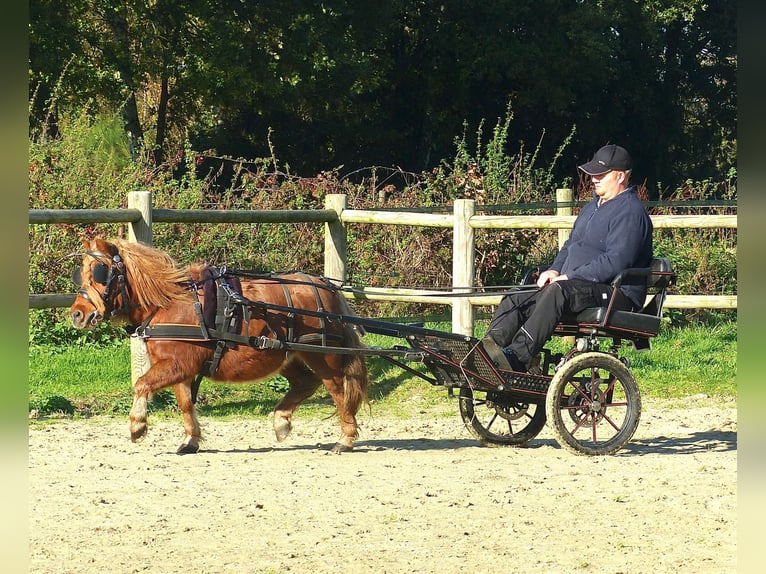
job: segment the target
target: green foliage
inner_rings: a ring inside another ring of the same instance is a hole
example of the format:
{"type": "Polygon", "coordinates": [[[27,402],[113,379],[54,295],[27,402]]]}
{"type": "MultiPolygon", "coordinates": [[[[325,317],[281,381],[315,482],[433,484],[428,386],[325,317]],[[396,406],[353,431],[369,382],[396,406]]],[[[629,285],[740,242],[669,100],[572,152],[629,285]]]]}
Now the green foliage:
{"type": "Polygon", "coordinates": [[[84,415],[116,413],[127,414],[133,401],[130,385],[130,351],[128,341],[124,338],[109,344],[37,344],[29,346],[29,374],[28,383],[30,411],[36,409],[40,415],[51,412],[48,406],[62,403],[54,397],[64,397],[74,408],[74,414],[84,415]]]}
{"type": "Polygon", "coordinates": [[[289,382],[283,377],[278,375],[271,378],[265,383],[268,388],[272,391],[276,393],[282,394],[286,393],[289,389],[289,382]]]}
{"type": "MultiPolygon", "coordinates": [[[[43,134],[29,144],[29,209],[82,209],[126,207],[128,192],[143,188],[146,174],[141,165],[130,161],[125,138],[115,114],[97,115],[84,112],[80,114],[60,117],[57,137],[53,138],[43,134]]],[[[31,293],[72,292],[74,287],[70,279],[72,270],[81,264],[81,259],[73,256],[81,252],[81,237],[94,235],[115,236],[125,227],[114,224],[97,224],[84,226],[63,224],[59,225],[32,225],[29,229],[29,285],[31,293]]]]}
{"type": "Polygon", "coordinates": [[[456,151],[452,162],[443,161],[433,172],[433,179],[428,182],[433,191],[441,191],[443,196],[438,198],[440,203],[459,198],[475,198],[479,204],[515,204],[542,201],[551,201],[555,196],[555,188],[566,184],[555,180],[554,172],[556,165],[565,150],[571,143],[576,131],[575,126],[558,147],[551,160],[546,166],[537,165],[541,157],[544,132],[533,152],[526,152],[523,140],[519,145],[519,150],[511,155],[509,151],[509,131],[514,115],[509,101],[504,118],[499,118],[488,141],[484,141],[484,119],[480,122],[476,132],[475,145],[470,145],[467,136],[468,122],[464,122],[462,136],[453,140],[456,151]]]}
{"type": "MultiPolygon", "coordinates": [[[[42,138],[30,144],[30,208],[124,207],[129,190],[150,189],[156,208],[229,209],[321,209],[327,193],[345,193],[351,209],[448,209],[449,202],[458,197],[475,197],[478,209],[510,210],[515,205],[488,206],[484,202],[515,198],[539,203],[550,200],[556,187],[551,170],[570,142],[563,141],[553,159],[543,163],[541,147],[527,154],[522,141],[515,155],[507,155],[507,134],[512,115],[509,107],[505,118],[499,121],[488,142],[479,128],[474,145],[469,145],[465,136],[456,140],[454,160],[422,175],[378,167],[355,183],[332,170],[310,179],[281,173],[274,148],[270,157],[252,160],[218,158],[206,173],[196,169],[203,158],[187,145],[183,154],[160,169],[149,169],[144,161],[126,162],[128,142],[119,140],[115,117],[86,114],[61,122],[58,138],[42,138]],[[220,175],[225,170],[229,175],[223,188],[220,175]]],[[[201,262],[246,269],[323,271],[323,240],[316,224],[154,224],[154,244],[177,258],[181,264],[201,262]]],[[[353,225],[349,227],[349,274],[352,284],[394,287],[448,288],[451,284],[452,243],[450,230],[404,226],[353,225]]],[[[736,230],[656,230],[655,253],[670,257],[680,277],[674,294],[736,294],[736,230]]],[[[78,265],[81,237],[125,235],[124,224],[30,226],[29,290],[33,293],[72,292],[71,270],[78,265]]],[[[509,285],[519,283],[524,269],[552,260],[558,247],[555,230],[488,230],[476,235],[476,285],[509,285]]],[[[105,330],[84,335],[61,325],[68,321],[51,311],[31,314],[30,341],[42,342],[109,341],[120,334],[105,330]]],[[[736,171],[732,168],[726,181],[687,181],[668,200],[736,198],[736,171]]],[[[442,306],[393,302],[358,301],[357,313],[372,316],[430,315],[443,313],[442,306]]],[[[698,207],[657,208],[652,213],[703,213],[698,207]]],[[[550,213],[550,208],[527,208],[524,213],[550,213]]],[[[732,212],[731,208],[722,208],[712,213],[732,212]]]]}
{"type": "MultiPolygon", "coordinates": [[[[212,3],[181,0],[138,2],[91,0],[38,0],[30,5],[29,47],[30,121],[33,133],[55,133],[61,117],[97,106],[122,113],[132,138],[143,138],[157,168],[191,140],[195,147],[237,157],[269,156],[266,135],[272,127],[286,164],[304,173],[316,173],[331,166],[366,166],[376,163],[416,171],[430,168],[448,154],[463,118],[471,125],[502,115],[510,95],[518,121],[508,128],[508,141],[533,141],[545,127],[550,139],[542,145],[549,157],[576,122],[579,128],[570,148],[579,160],[613,137],[622,137],[637,159],[638,180],[663,181],[673,190],[684,178],[720,177],[736,162],[736,1],[724,0],[558,2],[551,0],[444,1],[400,0],[383,3],[336,0],[331,3],[291,2],[212,3]]],[[[555,180],[573,174],[567,164],[558,166],[555,180]]],[[[495,174],[510,169],[501,162],[492,166],[495,174]]],[[[488,149],[490,159],[504,157],[488,149]]]]}
{"type": "MultiPolygon", "coordinates": [[[[540,165],[542,153],[542,136],[533,152],[526,152],[524,142],[520,142],[518,152],[509,155],[508,134],[513,115],[509,102],[504,118],[499,119],[488,141],[483,139],[483,122],[479,125],[473,150],[466,137],[466,123],[462,137],[455,139],[456,154],[452,163],[444,161],[432,173],[432,179],[427,180],[427,188],[443,193],[439,199],[447,201],[459,198],[474,198],[479,206],[499,204],[507,209],[519,204],[550,202],[555,200],[555,188],[569,184],[554,180],[554,168],[575,135],[575,127],[559,146],[553,157],[547,165],[540,165]]],[[[477,285],[510,285],[519,283],[525,269],[552,260],[557,248],[555,233],[542,230],[524,229],[491,231],[477,235],[476,250],[479,255],[477,265],[477,285]]],[[[513,209],[513,214],[543,214],[545,209],[513,209]]]]}
{"type": "MultiPolygon", "coordinates": [[[[669,257],[678,276],[677,285],[671,289],[672,293],[686,294],[737,295],[737,229],[657,229],[654,234],[655,255],[669,257]]],[[[670,208],[656,207],[651,213],[669,213],[694,215],[701,214],[719,215],[736,213],[736,208],[726,207],[701,208],[693,206],[683,207],[684,200],[737,200],[736,168],[731,168],[725,181],[715,182],[709,179],[697,182],[689,180],[666,199],[682,203],[679,207],[670,208]]],[[[704,314],[705,310],[688,310],[684,315],[687,320],[697,318],[704,314]]],[[[673,313],[672,317],[677,320],[681,314],[673,313]]]]}
{"type": "Polygon", "coordinates": [[[737,333],[736,320],[726,320],[718,323],[707,321],[669,329],[653,340],[652,351],[638,353],[634,351],[625,354],[631,359],[631,367],[644,393],[648,396],[674,398],[700,394],[711,396],[737,396],[736,378],[737,370],[737,333]]]}
{"type": "Polygon", "coordinates": [[[34,397],[30,399],[29,406],[29,412],[36,411],[38,415],[65,414],[68,415],[73,415],[76,409],[67,398],[59,395],[47,395],[43,397],[34,397]]]}
{"type": "Polygon", "coordinates": [[[125,330],[120,326],[107,322],[103,322],[93,329],[84,330],[74,328],[64,310],[48,309],[33,309],[28,312],[30,316],[29,325],[29,346],[48,346],[55,348],[61,345],[111,347],[117,341],[125,337],[125,330]]]}

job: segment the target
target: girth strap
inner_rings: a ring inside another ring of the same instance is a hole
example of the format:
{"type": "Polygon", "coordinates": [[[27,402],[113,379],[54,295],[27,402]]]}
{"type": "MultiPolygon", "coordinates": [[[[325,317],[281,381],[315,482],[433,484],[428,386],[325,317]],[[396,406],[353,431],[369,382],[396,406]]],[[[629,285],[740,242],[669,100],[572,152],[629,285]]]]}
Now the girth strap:
{"type": "MultiPolygon", "coordinates": [[[[286,341],[292,341],[294,337],[294,330],[295,312],[288,312],[287,315],[288,323],[287,334],[286,341]]],[[[281,285],[282,287],[286,302],[286,307],[292,308],[293,306],[292,298],[289,290],[286,284],[282,283],[281,285]]]]}
{"type": "Polygon", "coordinates": [[[321,314],[324,310],[318,288],[317,289],[317,284],[310,280],[310,278],[304,273],[300,272],[299,275],[305,278],[306,282],[312,286],[312,291],[313,291],[318,313],[320,313],[319,317],[320,325],[320,331],[322,338],[322,345],[326,346],[327,343],[326,338],[326,329],[325,318],[321,314]]]}

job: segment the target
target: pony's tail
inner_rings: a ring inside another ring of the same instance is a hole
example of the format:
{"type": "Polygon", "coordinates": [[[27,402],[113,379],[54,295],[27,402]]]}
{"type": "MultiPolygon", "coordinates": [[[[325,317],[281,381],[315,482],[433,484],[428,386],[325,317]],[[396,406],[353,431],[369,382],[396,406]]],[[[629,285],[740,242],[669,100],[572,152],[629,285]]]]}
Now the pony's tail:
{"type": "MultiPolygon", "coordinates": [[[[365,356],[361,354],[349,354],[344,356],[343,364],[344,382],[344,397],[347,408],[351,413],[356,413],[362,404],[368,404],[368,393],[369,379],[365,356]]],[[[360,325],[345,324],[343,331],[343,346],[349,348],[364,348],[360,335],[364,332],[360,325]]],[[[349,304],[339,291],[336,295],[340,302],[340,307],[344,315],[353,315],[349,304]]]]}

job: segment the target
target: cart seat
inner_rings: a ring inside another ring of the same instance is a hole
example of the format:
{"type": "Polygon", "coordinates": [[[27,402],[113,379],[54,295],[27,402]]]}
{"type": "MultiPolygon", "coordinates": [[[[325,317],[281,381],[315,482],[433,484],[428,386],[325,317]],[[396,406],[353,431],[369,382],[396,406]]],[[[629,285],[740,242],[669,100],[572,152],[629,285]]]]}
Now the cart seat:
{"type": "Polygon", "coordinates": [[[608,311],[608,307],[598,307],[596,308],[588,308],[577,314],[575,321],[579,324],[586,326],[594,325],[626,330],[645,334],[649,336],[656,336],[659,331],[661,321],[661,317],[654,315],[645,314],[642,312],[614,311],[610,316],[608,321],[605,321],[608,311]]]}
{"type": "Polygon", "coordinates": [[[648,347],[646,339],[656,336],[659,332],[665,298],[667,288],[675,283],[676,277],[669,259],[662,257],[652,258],[650,267],[628,269],[619,274],[611,283],[616,291],[607,306],[586,308],[575,315],[564,316],[556,328],[556,333],[564,335],[592,334],[617,337],[633,340],[638,349],[648,347]],[[642,276],[646,278],[647,298],[645,305],[640,311],[633,312],[613,309],[617,289],[627,280],[642,276]]]}

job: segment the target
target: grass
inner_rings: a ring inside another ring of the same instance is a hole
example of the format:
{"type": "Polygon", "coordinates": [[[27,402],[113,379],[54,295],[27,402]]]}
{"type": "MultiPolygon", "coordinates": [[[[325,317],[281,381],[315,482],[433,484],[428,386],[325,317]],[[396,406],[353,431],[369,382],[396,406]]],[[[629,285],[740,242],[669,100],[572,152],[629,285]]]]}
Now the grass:
{"type": "MultiPolygon", "coordinates": [[[[60,413],[77,417],[101,414],[127,415],[132,401],[130,381],[130,351],[128,340],[121,340],[109,345],[31,346],[29,352],[29,408],[41,415],[60,413]]],[[[736,397],[736,371],[737,337],[736,321],[715,324],[668,328],[652,342],[652,351],[638,352],[626,346],[623,354],[630,359],[632,372],[638,382],[643,397],[674,398],[703,394],[714,397],[736,397]]],[[[444,405],[445,417],[454,413],[455,405],[448,401],[445,389],[434,386],[377,356],[367,360],[371,378],[369,397],[375,414],[406,418],[444,405]]],[[[284,394],[284,380],[276,378],[259,384],[230,385],[203,381],[198,404],[200,415],[227,418],[268,416],[284,394]]],[[[334,414],[334,406],[325,390],[321,389],[301,406],[301,412],[322,417],[334,414]]],[[[172,390],[166,390],[156,394],[149,407],[155,415],[176,416],[178,412],[172,390]]],[[[386,348],[403,344],[402,340],[367,334],[366,345],[386,348]]],[[[448,323],[428,326],[440,330],[450,330],[448,323]]],[[[414,363],[410,365],[422,370],[425,366],[414,363]]]]}

